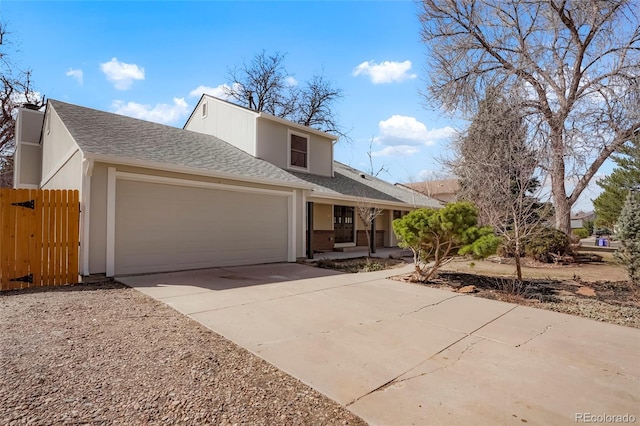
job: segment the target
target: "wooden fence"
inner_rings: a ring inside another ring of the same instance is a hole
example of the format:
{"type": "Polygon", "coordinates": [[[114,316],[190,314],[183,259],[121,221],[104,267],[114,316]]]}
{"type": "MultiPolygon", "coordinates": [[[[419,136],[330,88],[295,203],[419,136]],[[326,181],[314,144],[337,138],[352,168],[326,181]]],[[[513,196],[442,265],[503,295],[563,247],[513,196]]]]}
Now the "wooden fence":
{"type": "Polygon", "coordinates": [[[79,247],[79,194],[77,190],[45,190],[11,189],[2,188],[0,192],[0,290],[6,290],[46,286],[55,286],[78,283],[79,247]]]}

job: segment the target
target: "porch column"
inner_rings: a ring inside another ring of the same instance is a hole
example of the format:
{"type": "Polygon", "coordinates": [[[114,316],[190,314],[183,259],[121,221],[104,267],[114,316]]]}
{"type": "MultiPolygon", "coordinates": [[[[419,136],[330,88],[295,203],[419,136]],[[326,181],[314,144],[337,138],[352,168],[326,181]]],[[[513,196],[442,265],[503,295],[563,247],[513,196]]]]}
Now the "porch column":
{"type": "Polygon", "coordinates": [[[307,259],[313,259],[314,257],[313,246],[314,248],[313,241],[313,222],[314,224],[313,215],[313,210],[314,202],[307,202],[307,232],[306,245],[307,245],[306,249],[307,259]]]}
{"type": "Polygon", "coordinates": [[[371,253],[376,253],[376,218],[374,218],[371,223],[371,237],[370,241],[371,253]]]}

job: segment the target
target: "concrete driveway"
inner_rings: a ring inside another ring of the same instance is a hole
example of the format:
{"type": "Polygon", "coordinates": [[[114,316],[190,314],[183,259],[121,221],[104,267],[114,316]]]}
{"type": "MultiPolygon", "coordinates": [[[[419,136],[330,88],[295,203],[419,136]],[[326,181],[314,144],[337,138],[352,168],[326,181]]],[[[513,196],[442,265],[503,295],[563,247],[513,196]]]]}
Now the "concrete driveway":
{"type": "Polygon", "coordinates": [[[631,416],[640,423],[640,330],[389,280],[385,277],[402,272],[395,270],[356,274],[342,274],[298,264],[276,264],[127,277],[118,280],[164,302],[271,363],[342,404],[372,425],[475,424],[573,424],[606,416],[631,416]]]}

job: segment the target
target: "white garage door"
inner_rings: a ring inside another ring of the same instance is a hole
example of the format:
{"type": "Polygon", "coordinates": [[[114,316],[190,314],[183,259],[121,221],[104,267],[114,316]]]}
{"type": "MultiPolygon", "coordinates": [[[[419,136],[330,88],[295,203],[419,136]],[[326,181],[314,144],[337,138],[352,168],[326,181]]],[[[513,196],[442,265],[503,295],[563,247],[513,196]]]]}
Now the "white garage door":
{"type": "Polygon", "coordinates": [[[288,250],[288,197],[268,194],[197,188],[124,180],[118,180],[116,185],[115,274],[122,274],[154,272],[211,267],[286,261],[288,250]]]}

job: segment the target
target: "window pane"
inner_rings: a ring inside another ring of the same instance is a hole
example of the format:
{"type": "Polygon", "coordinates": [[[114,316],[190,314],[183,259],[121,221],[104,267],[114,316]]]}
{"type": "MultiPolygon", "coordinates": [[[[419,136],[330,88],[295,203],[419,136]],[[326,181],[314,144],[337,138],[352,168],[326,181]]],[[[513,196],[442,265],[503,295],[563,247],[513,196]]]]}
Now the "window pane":
{"type": "Polygon", "coordinates": [[[291,135],[291,149],[305,153],[307,152],[307,139],[303,137],[296,135],[291,135]]]}
{"type": "Polygon", "coordinates": [[[291,165],[294,166],[306,168],[306,154],[304,153],[297,152],[292,150],[291,155],[291,165]]]}

